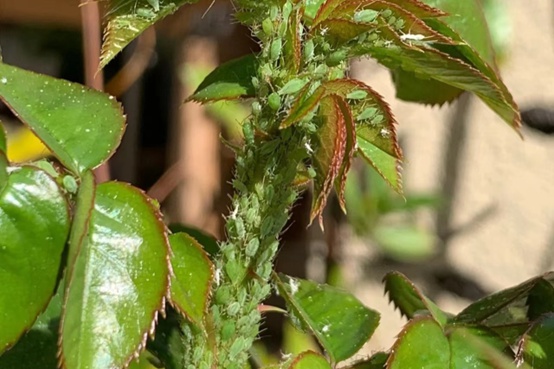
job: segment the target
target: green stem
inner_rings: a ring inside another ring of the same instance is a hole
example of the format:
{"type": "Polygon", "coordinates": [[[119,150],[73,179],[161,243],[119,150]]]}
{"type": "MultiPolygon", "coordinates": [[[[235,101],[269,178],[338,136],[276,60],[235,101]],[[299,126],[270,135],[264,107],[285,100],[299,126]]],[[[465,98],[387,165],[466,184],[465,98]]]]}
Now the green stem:
{"type": "Polygon", "coordinates": [[[244,369],[248,360],[248,351],[257,336],[261,317],[257,307],[270,293],[269,280],[278,246],[278,238],[288,219],[290,209],[297,197],[297,192],[293,184],[299,163],[306,154],[302,144],[303,136],[301,130],[289,129],[278,133],[275,139],[248,143],[237,156],[236,178],[234,182],[236,190],[233,200],[233,209],[227,220],[226,228],[228,241],[221,244],[220,255],[216,262],[215,293],[211,307],[212,332],[207,332],[210,337],[200,334],[195,334],[191,331],[186,343],[191,349],[185,360],[186,368],[211,368],[244,369]]]}

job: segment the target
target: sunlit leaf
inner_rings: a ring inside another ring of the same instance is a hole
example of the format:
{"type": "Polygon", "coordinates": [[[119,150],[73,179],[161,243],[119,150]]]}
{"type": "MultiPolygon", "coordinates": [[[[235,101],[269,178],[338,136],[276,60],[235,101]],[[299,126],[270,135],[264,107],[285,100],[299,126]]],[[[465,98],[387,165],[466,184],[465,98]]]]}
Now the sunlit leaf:
{"type": "Polygon", "coordinates": [[[371,336],[377,327],[379,320],[379,314],[365,306],[351,294],[340,289],[326,285],[319,285],[313,282],[294,278],[282,275],[275,278],[278,290],[287,303],[289,313],[293,323],[298,327],[312,332],[330,356],[333,362],[337,362],[347,359],[356,353],[371,336]]]}
{"type": "MultiPolygon", "coordinates": [[[[489,74],[489,68],[477,68],[460,59],[455,58],[435,48],[426,47],[423,52],[413,42],[403,41],[387,24],[380,28],[381,36],[391,43],[386,47],[369,46],[359,48],[358,53],[363,54],[368,53],[382,64],[393,70],[399,69],[414,73],[421,79],[434,79],[463,90],[473,92],[505,121],[514,128],[519,128],[521,119],[517,107],[505,86],[497,76],[493,80],[489,74]]],[[[481,66],[485,64],[481,60],[481,66]]],[[[449,47],[445,44],[444,48],[449,47]]]]}
{"type": "Polygon", "coordinates": [[[160,20],[173,13],[182,5],[195,3],[199,0],[108,0],[106,8],[106,26],[104,32],[104,41],[102,49],[100,68],[105,67],[112,59],[145,30],[160,20]],[[155,7],[151,4],[157,4],[155,7]]]}
{"type": "Polygon", "coordinates": [[[78,174],[98,166],[111,156],[120,142],[124,128],[124,118],[119,102],[103,93],[89,89],[81,85],[38,74],[0,63],[0,97],[23,122],[28,125],[66,167],[78,174]]]}
{"type": "Polygon", "coordinates": [[[143,193],[129,185],[116,182],[108,182],[97,186],[93,209],[69,279],[61,328],[61,360],[67,368],[92,369],[119,368],[124,366],[145,347],[147,334],[152,333],[158,312],[163,308],[169,280],[168,247],[164,226],[157,208],[143,193]]]}
{"type": "Polygon", "coordinates": [[[352,164],[356,150],[356,129],[352,114],[348,105],[344,99],[337,99],[337,102],[345,121],[346,138],[346,142],[344,158],[337,176],[335,180],[335,189],[338,197],[339,205],[346,214],[345,186],[346,186],[347,175],[352,165],[352,164]]]}
{"type": "Polygon", "coordinates": [[[554,277],[552,273],[547,273],[545,275],[533,278],[518,285],[495,293],[479,300],[471,304],[467,307],[454,318],[454,322],[463,323],[478,323],[488,318],[497,313],[514,301],[526,298],[532,290],[534,286],[542,280],[550,280],[554,277]]]}
{"type": "Polygon", "coordinates": [[[0,284],[2,288],[0,295],[0,353],[15,343],[25,330],[30,328],[40,312],[44,310],[54,292],[59,271],[62,253],[69,231],[69,215],[66,201],[54,180],[43,171],[30,167],[12,168],[5,186],[0,193],[0,276],[0,284]]]}
{"type": "Polygon", "coordinates": [[[283,46],[283,52],[286,68],[293,73],[297,73],[300,69],[302,49],[301,40],[301,34],[303,31],[301,21],[302,15],[301,10],[298,10],[293,13],[289,19],[289,23],[287,28],[287,32],[284,45],[283,46]]]}
{"type": "Polygon", "coordinates": [[[251,97],[255,95],[255,89],[252,83],[252,78],[257,75],[258,61],[256,55],[250,54],[249,55],[236,59],[230,61],[219,66],[207,76],[194,93],[188,100],[202,102],[232,99],[236,99],[242,97],[251,97]]]}
{"type": "Polygon", "coordinates": [[[315,352],[311,351],[307,351],[297,356],[287,368],[290,369],[331,369],[331,366],[323,356],[315,352]]]}
{"type": "Polygon", "coordinates": [[[219,246],[216,238],[212,235],[207,233],[200,229],[182,224],[176,223],[169,225],[169,228],[172,233],[185,233],[194,238],[211,257],[215,257],[219,251],[219,246]]]}
{"type": "Polygon", "coordinates": [[[498,354],[511,352],[511,349],[507,342],[502,339],[495,333],[484,327],[473,327],[469,328],[454,328],[449,332],[448,337],[451,355],[449,368],[454,369],[464,369],[468,368],[481,369],[502,369],[488,355],[481,350],[476,350],[474,344],[468,340],[472,338],[483,345],[487,345],[491,349],[496,350],[498,354]]]}
{"type": "Polygon", "coordinates": [[[405,325],[391,351],[387,364],[387,369],[439,369],[450,368],[450,346],[448,340],[445,336],[440,325],[435,320],[430,317],[420,317],[412,320],[405,325]]]}
{"type": "Polygon", "coordinates": [[[550,369],[554,360],[554,313],[550,313],[543,316],[533,323],[531,327],[521,339],[518,345],[518,349],[516,361],[519,362],[524,362],[530,365],[535,369],[550,369]]]}
{"type": "Polygon", "coordinates": [[[438,306],[429,299],[405,276],[398,272],[389,272],[383,279],[385,290],[390,299],[403,315],[410,319],[425,313],[430,314],[435,321],[442,327],[446,324],[449,318],[448,314],[439,309],[438,306]]]}
{"type": "Polygon", "coordinates": [[[343,161],[345,153],[347,138],[346,122],[341,107],[341,98],[337,96],[330,96],[323,99],[320,104],[319,114],[322,119],[322,124],[317,133],[318,143],[313,155],[313,160],[316,176],[314,179],[314,194],[310,218],[311,221],[319,216],[321,226],[322,222],[321,215],[326,204],[329,195],[333,187],[333,183],[339,174],[343,161]]]}
{"type": "Polygon", "coordinates": [[[171,279],[171,300],[174,307],[199,327],[203,327],[203,321],[210,295],[211,285],[213,277],[213,266],[210,260],[200,244],[193,238],[185,233],[179,233],[170,235],[169,239],[173,253],[171,258],[171,262],[174,274],[171,279]]]}

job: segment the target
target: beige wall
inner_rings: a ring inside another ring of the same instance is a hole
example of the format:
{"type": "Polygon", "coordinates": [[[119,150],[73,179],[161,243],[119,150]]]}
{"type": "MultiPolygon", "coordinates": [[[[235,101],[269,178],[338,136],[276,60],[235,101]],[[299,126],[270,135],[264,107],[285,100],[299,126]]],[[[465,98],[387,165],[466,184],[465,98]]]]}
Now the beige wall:
{"type": "MultiPolygon", "coordinates": [[[[540,272],[545,261],[554,251],[554,137],[541,136],[533,132],[524,131],[524,141],[478,100],[473,106],[460,185],[459,200],[455,205],[454,222],[460,224],[465,223],[486,206],[496,204],[498,208],[494,216],[472,231],[453,240],[449,255],[461,271],[482,280],[484,287],[493,290],[508,287],[540,272]]],[[[554,3],[550,0],[505,0],[513,26],[509,57],[501,68],[504,80],[520,107],[527,107],[531,104],[544,104],[554,108],[554,3]]],[[[387,70],[370,63],[363,67],[363,79],[383,94],[391,104],[400,124],[400,131],[404,139],[406,159],[404,170],[407,189],[428,191],[436,189],[439,176],[438,168],[442,160],[442,147],[447,133],[445,119],[451,113],[450,109],[431,108],[401,102],[394,99],[394,93],[387,70]]],[[[383,297],[382,286],[375,283],[357,291],[367,304],[383,313],[383,324],[370,344],[371,349],[384,349],[389,347],[401,324],[398,312],[394,312],[383,297]]],[[[466,303],[446,296],[441,301],[447,309],[459,310],[466,303]]]]}

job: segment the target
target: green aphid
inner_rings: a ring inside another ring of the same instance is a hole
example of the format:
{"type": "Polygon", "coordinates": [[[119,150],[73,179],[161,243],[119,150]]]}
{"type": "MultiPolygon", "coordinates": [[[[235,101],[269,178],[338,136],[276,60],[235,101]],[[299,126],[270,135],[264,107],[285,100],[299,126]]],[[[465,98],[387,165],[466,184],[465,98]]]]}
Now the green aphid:
{"type": "Polygon", "coordinates": [[[148,4],[151,5],[155,12],[159,12],[160,8],[160,4],[159,0],[147,0],[148,4]]]}
{"type": "Polygon", "coordinates": [[[306,85],[308,81],[307,79],[302,79],[296,78],[287,82],[279,91],[279,95],[282,95],[293,94],[299,91],[306,85]]]}
{"type": "Polygon", "coordinates": [[[395,23],[395,25],[394,25],[397,30],[399,30],[403,28],[405,24],[405,21],[402,19],[398,19],[395,23]]]}
{"type": "Polygon", "coordinates": [[[67,192],[74,194],[76,193],[78,189],[78,185],[76,181],[72,176],[68,175],[67,175],[63,177],[62,181],[63,185],[67,192]]]}
{"type": "Polygon", "coordinates": [[[326,62],[327,65],[333,67],[331,66],[336,66],[338,65],[347,59],[348,55],[348,50],[344,49],[343,50],[339,50],[332,53],[327,57],[326,62]]]}
{"type": "Polygon", "coordinates": [[[353,19],[355,22],[362,23],[372,23],[370,22],[376,21],[375,20],[379,14],[379,12],[374,10],[369,9],[366,9],[359,11],[354,14],[353,19]]]}
{"type": "Polygon", "coordinates": [[[34,163],[34,165],[40,169],[44,171],[49,175],[54,178],[58,178],[59,174],[51,163],[46,160],[40,160],[34,163]]]}
{"type": "Polygon", "coordinates": [[[357,121],[361,121],[370,119],[374,117],[377,112],[377,109],[372,107],[369,107],[362,111],[362,113],[357,116],[356,119],[357,121]]]}
{"type": "Polygon", "coordinates": [[[361,90],[356,90],[351,92],[346,95],[346,98],[352,100],[360,100],[366,98],[368,94],[367,91],[361,90]]]}
{"type": "Polygon", "coordinates": [[[370,124],[374,126],[376,126],[381,125],[384,121],[384,117],[381,115],[378,114],[371,118],[370,124]]]}
{"type": "Polygon", "coordinates": [[[270,60],[275,61],[277,61],[280,57],[282,49],[282,39],[278,38],[272,41],[270,45],[270,50],[269,57],[270,55],[270,60]]]}
{"type": "Polygon", "coordinates": [[[310,61],[313,58],[314,54],[315,47],[314,43],[312,39],[308,39],[304,44],[303,54],[304,58],[306,61],[310,61]]]}
{"type": "Polygon", "coordinates": [[[150,19],[155,18],[157,14],[156,13],[156,12],[150,9],[142,8],[138,8],[136,11],[136,15],[143,18],[150,19]]]}
{"type": "Polygon", "coordinates": [[[393,13],[390,9],[387,9],[381,12],[381,16],[385,18],[389,18],[393,13]]]}
{"type": "Polygon", "coordinates": [[[279,110],[281,106],[281,100],[280,95],[274,92],[270,94],[268,98],[268,104],[271,109],[275,111],[279,110]]]}
{"type": "Polygon", "coordinates": [[[262,23],[262,29],[264,33],[266,36],[270,36],[273,32],[273,27],[274,27],[272,19],[268,18],[266,18],[262,23]]]}

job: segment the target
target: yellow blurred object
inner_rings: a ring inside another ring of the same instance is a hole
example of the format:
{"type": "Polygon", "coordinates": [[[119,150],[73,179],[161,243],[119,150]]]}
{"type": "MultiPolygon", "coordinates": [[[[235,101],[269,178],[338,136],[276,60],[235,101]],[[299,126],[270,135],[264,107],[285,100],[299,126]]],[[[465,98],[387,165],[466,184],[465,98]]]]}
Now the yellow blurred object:
{"type": "Polygon", "coordinates": [[[22,127],[9,134],[7,140],[7,154],[9,161],[19,163],[40,159],[48,156],[51,154],[49,150],[35,135],[31,130],[26,127],[22,127]]]}

